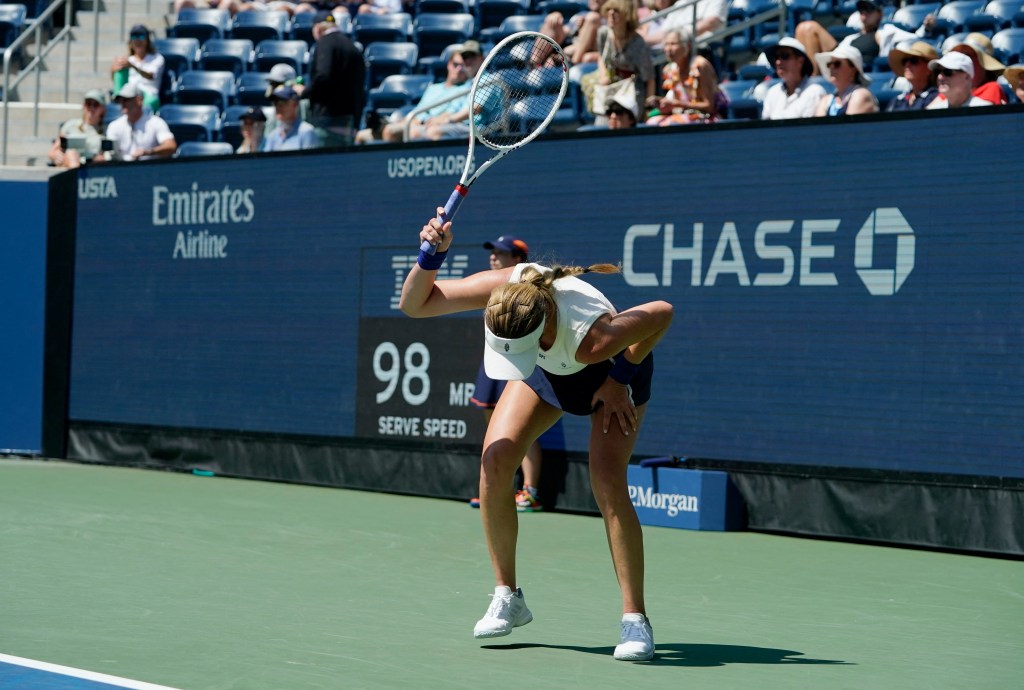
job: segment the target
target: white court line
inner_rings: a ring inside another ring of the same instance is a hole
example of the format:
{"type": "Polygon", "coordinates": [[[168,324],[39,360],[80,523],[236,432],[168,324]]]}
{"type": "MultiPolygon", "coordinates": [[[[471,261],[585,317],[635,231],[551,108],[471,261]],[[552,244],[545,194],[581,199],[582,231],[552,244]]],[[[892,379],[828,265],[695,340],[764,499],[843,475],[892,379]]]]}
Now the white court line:
{"type": "Polygon", "coordinates": [[[118,686],[132,690],[180,690],[175,688],[83,670],[35,660],[12,656],[0,653],[0,662],[73,677],[118,686]]]}

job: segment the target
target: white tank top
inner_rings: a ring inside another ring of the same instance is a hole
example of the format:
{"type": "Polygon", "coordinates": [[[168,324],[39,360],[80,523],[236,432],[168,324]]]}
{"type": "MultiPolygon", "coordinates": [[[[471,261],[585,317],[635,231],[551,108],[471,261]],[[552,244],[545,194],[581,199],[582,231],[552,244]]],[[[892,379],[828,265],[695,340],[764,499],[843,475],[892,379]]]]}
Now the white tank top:
{"type": "MultiPolygon", "coordinates": [[[[576,360],[575,353],[594,322],[603,314],[616,315],[617,311],[608,299],[597,289],[576,277],[566,277],[555,281],[554,286],[557,315],[557,328],[555,340],[551,349],[538,351],[537,365],[548,372],[557,375],[566,375],[578,372],[588,366],[576,360]]],[[[545,273],[551,272],[549,268],[533,263],[516,265],[508,282],[519,283],[522,271],[527,265],[545,273]]]]}

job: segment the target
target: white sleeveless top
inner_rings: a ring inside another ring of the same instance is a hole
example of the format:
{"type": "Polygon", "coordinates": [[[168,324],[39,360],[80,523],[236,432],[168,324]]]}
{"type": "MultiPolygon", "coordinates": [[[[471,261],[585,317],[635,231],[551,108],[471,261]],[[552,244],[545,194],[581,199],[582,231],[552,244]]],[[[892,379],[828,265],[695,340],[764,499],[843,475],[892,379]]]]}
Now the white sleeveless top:
{"type": "MultiPolygon", "coordinates": [[[[555,299],[557,314],[557,328],[555,341],[550,349],[538,351],[537,365],[548,372],[557,375],[566,375],[579,372],[588,365],[576,361],[575,353],[594,322],[603,314],[616,315],[617,311],[608,299],[597,289],[577,277],[565,277],[554,282],[555,299]]],[[[533,263],[516,265],[508,282],[519,283],[522,270],[527,266],[531,266],[545,273],[551,272],[549,268],[533,263]]]]}

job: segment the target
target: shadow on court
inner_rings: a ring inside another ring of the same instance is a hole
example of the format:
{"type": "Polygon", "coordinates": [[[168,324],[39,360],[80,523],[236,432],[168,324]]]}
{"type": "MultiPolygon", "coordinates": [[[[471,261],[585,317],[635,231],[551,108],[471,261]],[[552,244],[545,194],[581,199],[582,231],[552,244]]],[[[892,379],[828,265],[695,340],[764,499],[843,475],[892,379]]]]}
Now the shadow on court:
{"type": "MultiPolygon", "coordinates": [[[[665,665],[689,667],[712,667],[736,664],[831,665],[855,665],[848,661],[806,658],[799,651],[734,645],[692,644],[658,644],[654,661],[660,665],[665,665]]],[[[591,647],[526,643],[503,645],[484,645],[482,649],[497,650],[509,650],[535,648],[561,649],[605,656],[611,656],[614,650],[614,646],[591,647]]]]}

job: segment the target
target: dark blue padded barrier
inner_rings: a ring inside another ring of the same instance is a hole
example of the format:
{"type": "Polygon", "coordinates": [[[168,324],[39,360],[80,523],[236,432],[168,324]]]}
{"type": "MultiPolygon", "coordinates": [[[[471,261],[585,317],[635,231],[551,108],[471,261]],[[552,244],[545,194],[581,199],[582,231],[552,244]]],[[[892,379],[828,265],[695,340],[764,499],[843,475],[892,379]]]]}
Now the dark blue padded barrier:
{"type": "MultiPolygon", "coordinates": [[[[674,302],[678,317],[658,350],[654,395],[636,453],[768,463],[1024,478],[1024,298],[1024,209],[1018,201],[1022,164],[1012,147],[1024,128],[1019,110],[976,109],[962,114],[650,130],[629,138],[610,133],[541,140],[506,158],[480,179],[458,216],[448,269],[458,274],[486,269],[485,241],[510,231],[527,237],[536,258],[581,263],[623,261],[624,275],[591,278],[620,308],[660,298],[674,302]]],[[[70,418],[82,422],[407,441],[433,446],[479,444],[478,413],[466,404],[482,348],[478,313],[444,320],[408,320],[395,309],[399,282],[416,255],[418,228],[449,194],[461,171],[464,142],[398,148],[108,166],[82,171],[95,193],[79,201],[70,418]]],[[[564,424],[568,451],[585,450],[587,423],[574,419],[564,424]]]]}

